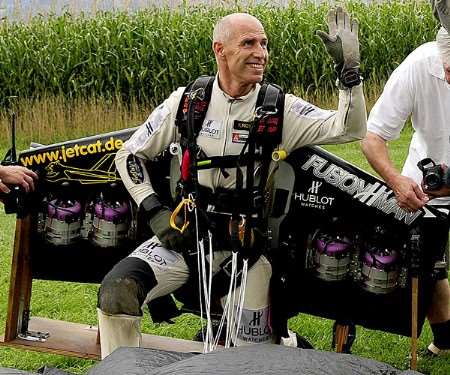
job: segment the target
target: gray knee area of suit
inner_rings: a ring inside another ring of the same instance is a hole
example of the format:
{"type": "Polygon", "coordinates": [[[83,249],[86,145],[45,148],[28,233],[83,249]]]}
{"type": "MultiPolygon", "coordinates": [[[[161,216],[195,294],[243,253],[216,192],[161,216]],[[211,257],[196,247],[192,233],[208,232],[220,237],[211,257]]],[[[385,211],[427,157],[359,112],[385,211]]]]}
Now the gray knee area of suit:
{"type": "Polygon", "coordinates": [[[136,282],[130,278],[118,278],[114,279],[104,280],[99,290],[98,297],[98,306],[104,313],[116,315],[119,314],[123,314],[137,316],[141,316],[142,314],[141,305],[139,295],[139,288],[136,282]]]}

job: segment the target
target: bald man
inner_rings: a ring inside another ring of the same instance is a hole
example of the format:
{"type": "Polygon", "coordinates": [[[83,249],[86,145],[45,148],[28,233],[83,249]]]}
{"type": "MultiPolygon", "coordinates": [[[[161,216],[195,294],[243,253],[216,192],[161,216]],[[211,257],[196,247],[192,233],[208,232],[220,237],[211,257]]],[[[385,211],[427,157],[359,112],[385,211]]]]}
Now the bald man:
{"type": "MultiPolygon", "coordinates": [[[[431,191],[422,185],[422,173],[417,166],[418,161],[429,157],[446,168],[450,161],[450,38],[445,28],[441,28],[437,34],[436,41],[423,44],[410,54],[392,74],[385,86],[384,91],[371,111],[368,122],[368,133],[362,143],[362,149],[371,165],[387,183],[395,193],[399,206],[411,212],[417,211],[427,203],[448,210],[450,206],[450,187],[445,185],[439,190],[431,191]],[[406,122],[411,117],[414,132],[407,157],[401,174],[394,166],[389,156],[387,142],[397,139],[406,122]]],[[[448,223],[441,224],[429,218],[424,227],[424,240],[432,249],[437,258],[434,275],[437,281],[428,318],[435,338],[428,348],[430,353],[438,355],[450,353],[450,290],[448,280],[448,244],[449,228],[448,223]]]]}
{"type": "MultiPolygon", "coordinates": [[[[180,88],[152,112],[147,120],[125,144],[116,157],[117,168],[126,187],[140,209],[146,213],[153,237],[116,265],[105,277],[99,290],[98,313],[102,358],[120,346],[141,346],[140,324],[143,306],[178,290],[199,273],[196,257],[199,251],[197,218],[191,217],[186,230],[179,231],[170,225],[171,210],[162,203],[152,186],[149,176],[152,171],[146,169],[144,162],[154,159],[171,145],[187,143],[188,147],[180,158],[184,197],[195,197],[197,207],[209,207],[205,212],[210,230],[213,252],[212,264],[213,282],[213,300],[218,300],[224,307],[229,283],[224,276],[229,275],[232,250],[242,245],[255,259],[249,263],[248,275],[244,286],[235,285],[237,294],[245,286],[242,311],[233,324],[238,328],[231,345],[240,345],[281,341],[273,335],[269,319],[270,311],[269,285],[272,267],[263,253],[267,239],[264,230],[257,225],[247,206],[253,206],[253,199],[242,200],[254,188],[245,186],[246,180],[252,178],[252,173],[245,175],[236,161],[242,154],[255,159],[254,171],[261,170],[268,166],[251,149],[252,126],[265,69],[268,63],[268,38],[260,21],[249,14],[239,13],[225,16],[214,27],[212,47],[219,71],[213,79],[209,103],[197,136],[186,139],[176,122],[180,106],[188,113],[198,90],[192,90],[190,95],[183,95],[185,88],[180,88]],[[213,157],[221,166],[196,170],[194,189],[184,174],[191,178],[192,168],[185,167],[186,160],[192,160],[188,151],[195,149],[198,158],[213,157]],[[243,238],[232,237],[235,214],[254,224],[243,238]]],[[[329,33],[318,33],[334,60],[339,80],[339,102],[337,110],[323,110],[295,96],[282,93],[276,86],[270,86],[277,99],[277,109],[269,117],[271,124],[280,129],[278,147],[288,153],[304,145],[340,143],[361,139],[366,133],[366,112],[362,86],[358,71],[359,60],[358,23],[339,7],[328,15],[329,33]]],[[[195,295],[199,281],[193,283],[189,293],[195,295]]]]}

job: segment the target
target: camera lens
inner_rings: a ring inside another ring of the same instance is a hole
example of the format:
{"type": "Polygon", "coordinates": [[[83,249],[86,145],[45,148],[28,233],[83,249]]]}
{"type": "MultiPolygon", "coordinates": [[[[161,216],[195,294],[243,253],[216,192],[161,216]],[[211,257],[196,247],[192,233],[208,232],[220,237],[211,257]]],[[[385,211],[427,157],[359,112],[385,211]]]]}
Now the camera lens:
{"type": "Polygon", "coordinates": [[[429,173],[424,180],[425,184],[429,190],[435,190],[439,188],[441,184],[442,181],[440,176],[434,173],[429,173]]]}

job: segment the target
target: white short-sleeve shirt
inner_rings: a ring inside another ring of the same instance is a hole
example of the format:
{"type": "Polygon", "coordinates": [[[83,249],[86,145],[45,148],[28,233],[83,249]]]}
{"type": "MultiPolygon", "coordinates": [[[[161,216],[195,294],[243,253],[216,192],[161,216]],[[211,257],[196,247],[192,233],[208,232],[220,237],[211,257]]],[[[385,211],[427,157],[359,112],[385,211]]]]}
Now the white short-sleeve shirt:
{"type": "MultiPolygon", "coordinates": [[[[385,86],[384,91],[371,111],[368,121],[368,131],[375,133],[387,141],[398,139],[407,119],[411,116],[414,131],[407,158],[403,167],[402,174],[412,178],[420,185],[422,178],[422,173],[417,166],[418,161],[428,157],[439,163],[450,165],[450,85],[445,81],[443,67],[435,42],[431,42],[422,45],[411,53],[392,74],[385,86]]],[[[450,198],[440,198],[432,201],[436,204],[450,204],[450,198]]]]}

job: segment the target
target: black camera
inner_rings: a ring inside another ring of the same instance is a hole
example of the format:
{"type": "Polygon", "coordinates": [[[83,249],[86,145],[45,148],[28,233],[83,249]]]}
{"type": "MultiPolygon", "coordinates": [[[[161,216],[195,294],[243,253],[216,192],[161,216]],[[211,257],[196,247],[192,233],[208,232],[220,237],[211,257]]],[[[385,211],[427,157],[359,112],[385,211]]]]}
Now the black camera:
{"type": "Polygon", "coordinates": [[[434,190],[439,190],[443,186],[444,182],[444,173],[443,169],[441,165],[437,164],[430,158],[425,158],[417,163],[418,168],[422,171],[423,175],[423,184],[427,190],[433,191],[434,190]]]}

